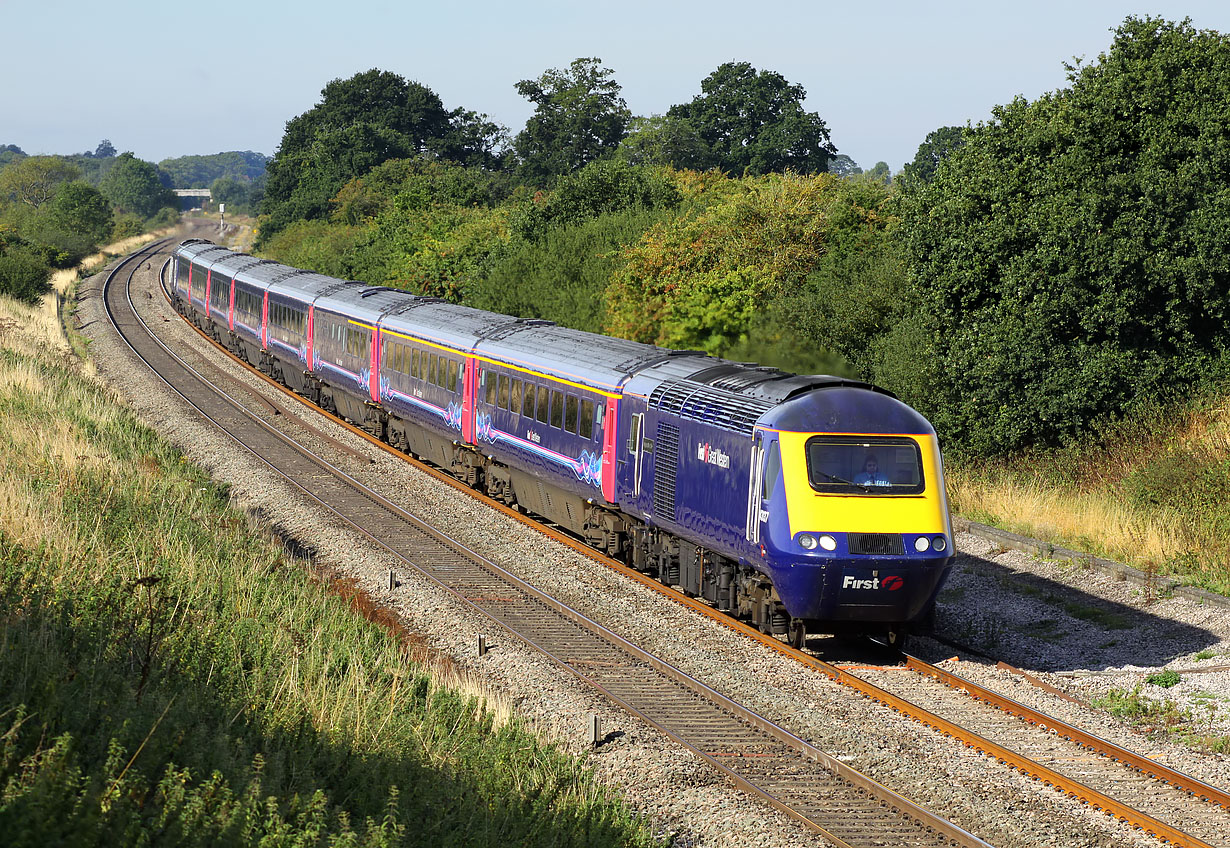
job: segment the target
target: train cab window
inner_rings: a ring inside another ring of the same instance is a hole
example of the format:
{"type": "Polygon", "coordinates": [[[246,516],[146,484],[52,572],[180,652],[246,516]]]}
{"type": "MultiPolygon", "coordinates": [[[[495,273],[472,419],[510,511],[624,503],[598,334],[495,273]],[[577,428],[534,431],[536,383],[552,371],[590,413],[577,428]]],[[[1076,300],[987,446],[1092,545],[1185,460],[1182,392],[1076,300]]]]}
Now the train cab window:
{"type": "Polygon", "coordinates": [[[770,445],[765,454],[765,465],[762,477],[762,483],[761,500],[769,500],[781,470],[781,456],[778,442],[774,440],[770,445]]]}
{"type": "Polygon", "coordinates": [[[566,396],[566,403],[564,421],[564,429],[571,433],[577,433],[578,415],[578,407],[577,398],[570,394],[566,396]]]}
{"type": "Polygon", "coordinates": [[[451,392],[456,392],[456,389],[459,377],[459,363],[449,358],[447,368],[447,389],[451,392]]]}
{"type": "Polygon", "coordinates": [[[564,410],[563,405],[564,396],[562,392],[554,390],[551,393],[551,415],[550,422],[551,426],[558,429],[563,427],[564,410]]]}
{"type": "Polygon", "coordinates": [[[521,379],[511,378],[510,392],[510,403],[508,407],[509,411],[520,415],[522,402],[522,391],[523,387],[521,379]]]}
{"type": "Polygon", "coordinates": [[[807,441],[805,448],[809,482],[815,491],[826,494],[871,495],[910,495],[923,493],[925,487],[919,445],[908,437],[834,436],[814,436],[807,441]]]}
{"type": "Polygon", "coordinates": [[[582,399],[580,412],[579,435],[587,439],[593,439],[594,409],[594,403],[590,400],[586,399],[582,399]]]}
{"type": "Polygon", "coordinates": [[[509,378],[505,375],[498,375],[498,406],[502,409],[509,409],[509,378]]]}
{"type": "Polygon", "coordinates": [[[539,385],[537,389],[537,420],[542,423],[546,424],[549,420],[549,407],[550,391],[547,387],[539,385]]]}

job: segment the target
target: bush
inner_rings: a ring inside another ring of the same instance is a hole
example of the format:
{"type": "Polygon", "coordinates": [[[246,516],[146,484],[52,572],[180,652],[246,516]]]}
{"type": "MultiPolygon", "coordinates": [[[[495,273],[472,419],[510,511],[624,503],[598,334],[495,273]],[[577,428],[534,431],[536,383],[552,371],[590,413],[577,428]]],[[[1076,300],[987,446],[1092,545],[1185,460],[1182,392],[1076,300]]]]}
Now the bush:
{"type": "Polygon", "coordinates": [[[592,332],[601,332],[605,318],[604,297],[621,247],[634,241],[651,226],[663,218],[663,214],[639,209],[608,213],[576,225],[552,227],[538,243],[515,239],[493,255],[485,273],[471,285],[466,303],[479,308],[524,317],[543,318],[567,326],[592,332]]]}
{"type": "Polygon", "coordinates": [[[139,235],[143,232],[143,220],[136,214],[127,212],[116,215],[111,235],[111,242],[120,241],[124,239],[139,235]]]}
{"type": "Polygon", "coordinates": [[[26,302],[33,303],[50,290],[50,282],[51,269],[47,262],[28,249],[20,247],[9,249],[0,255],[0,294],[26,302]]]}
{"type": "Polygon", "coordinates": [[[1224,323],[1230,312],[1230,172],[1230,113],[1203,105],[1230,99],[1230,37],[1156,19],[1129,18],[1117,31],[1110,50],[1089,66],[1070,68],[1070,87],[1030,103],[1022,99],[994,109],[994,120],[964,132],[962,144],[948,151],[929,181],[904,180],[903,227],[923,337],[930,344],[922,351],[896,350],[905,360],[934,356],[936,369],[906,398],[928,416],[951,444],[980,455],[1070,442],[1100,420],[1124,416],[1140,398],[1157,397],[1193,384],[1227,348],[1224,323]]]}

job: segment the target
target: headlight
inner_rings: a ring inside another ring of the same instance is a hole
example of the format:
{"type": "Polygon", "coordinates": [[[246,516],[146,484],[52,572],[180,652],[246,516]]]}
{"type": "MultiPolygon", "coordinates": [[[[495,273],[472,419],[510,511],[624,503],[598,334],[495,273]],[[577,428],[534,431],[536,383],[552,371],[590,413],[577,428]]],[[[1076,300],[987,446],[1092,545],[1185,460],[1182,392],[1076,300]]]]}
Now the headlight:
{"type": "Polygon", "coordinates": [[[930,540],[924,536],[920,536],[915,539],[914,546],[917,552],[922,553],[927,551],[931,546],[930,540]]]}
{"type": "Polygon", "coordinates": [[[830,552],[834,551],[837,545],[835,538],[827,534],[819,536],[819,545],[825,550],[830,552]]]}
{"type": "Polygon", "coordinates": [[[932,542],[933,549],[938,552],[943,552],[947,546],[946,538],[943,536],[936,536],[932,542]]]}
{"type": "Polygon", "coordinates": [[[819,543],[815,536],[808,534],[800,534],[797,538],[798,544],[803,548],[807,550],[814,550],[819,543]]]}

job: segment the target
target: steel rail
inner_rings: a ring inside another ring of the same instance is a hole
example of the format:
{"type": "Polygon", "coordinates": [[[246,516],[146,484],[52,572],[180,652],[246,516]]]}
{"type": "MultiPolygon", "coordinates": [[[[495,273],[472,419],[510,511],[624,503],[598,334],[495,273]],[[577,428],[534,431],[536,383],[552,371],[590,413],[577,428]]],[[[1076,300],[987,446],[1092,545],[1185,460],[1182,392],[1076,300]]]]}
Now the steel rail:
{"type": "MultiPolygon", "coordinates": [[[[905,822],[913,822],[917,832],[902,832],[898,821],[893,836],[910,840],[907,844],[954,844],[979,848],[989,848],[988,843],[860,773],[764,717],[735,702],[571,608],[535,588],[392,503],[244,408],[235,398],[215,386],[167,346],[143,321],[127,296],[133,316],[166,356],[258,428],[387,512],[462,557],[477,564],[529,598],[580,627],[745,724],[770,737],[775,745],[784,745],[795,755],[812,761],[869,799],[868,816],[876,829],[890,826],[882,821],[884,805],[894,808],[905,822]],[[929,832],[937,840],[922,841],[929,832]]],[[[781,801],[780,794],[732,767],[738,760],[771,755],[709,751],[670,724],[654,716],[593,674],[585,672],[586,663],[572,660],[498,616],[481,603],[481,599],[440,579],[430,568],[412,560],[319,494],[319,477],[311,488],[253,449],[164,374],[125,336],[125,343],[177,394],[236,442],[248,448],[258,460],[291,485],[390,554],[435,582],[471,609],[493,620],[631,713],[690,750],[738,786],[842,846],[885,844],[880,836],[869,836],[870,841],[849,841],[851,830],[860,836],[866,825],[843,820],[837,828],[802,811],[806,805],[781,801]]],[[[119,327],[104,287],[104,300],[114,325],[119,327]]],[[[848,815],[858,810],[843,806],[848,815]]]]}
{"type": "Polygon", "coordinates": [[[1230,811],[1230,793],[1082,730],[1068,723],[1034,709],[1015,700],[906,653],[906,667],[922,675],[934,678],[943,684],[1002,710],[1044,730],[1053,731],[1064,738],[1163,782],[1168,783],[1199,798],[1230,811]]]}
{"type": "MultiPolygon", "coordinates": [[[[405,454],[346,421],[323,410],[248,365],[193,324],[188,322],[202,337],[239,364],[254,371],[274,387],[383,450],[402,458],[426,473],[584,555],[601,562],[642,585],[750,639],[825,674],[834,681],[923,724],[933,728],[998,761],[1174,845],[1190,848],[1212,848],[1205,842],[1006,747],[985,738],[849,672],[789,645],[674,589],[600,553],[562,532],[535,520],[475,490],[450,475],[405,454]]],[[[1146,757],[1128,751],[1043,713],[1033,711],[1039,720],[1031,721],[1042,729],[1064,729],[1061,734],[1078,745],[1120,761],[1131,768],[1215,804],[1224,805],[1222,791],[1146,757]],[[1117,757],[1115,751],[1122,751],[1129,756],[1117,757]]],[[[948,674],[937,668],[936,679],[948,674]]],[[[163,293],[170,300],[164,284],[163,293]]]]}

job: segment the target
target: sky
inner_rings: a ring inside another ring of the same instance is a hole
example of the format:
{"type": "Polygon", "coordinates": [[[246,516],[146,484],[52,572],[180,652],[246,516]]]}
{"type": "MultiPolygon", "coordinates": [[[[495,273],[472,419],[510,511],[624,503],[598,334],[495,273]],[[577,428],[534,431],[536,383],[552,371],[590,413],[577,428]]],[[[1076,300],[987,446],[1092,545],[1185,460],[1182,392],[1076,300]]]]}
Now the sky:
{"type": "Polygon", "coordinates": [[[364,0],[300,0],[163,4],[140,0],[86,3],[80,0],[0,0],[0,19],[7,34],[0,55],[0,144],[16,144],[29,154],[91,152],[103,138],[147,161],[241,149],[275,154],[287,120],[315,106],[325,83],[378,67],[435,90],[448,110],[459,106],[486,114],[516,134],[534,110],[513,86],[580,57],[597,57],[611,70],[633,115],[660,114],[700,93],[700,82],[725,61],[747,61],[759,70],[773,70],[806,89],[805,108],[821,115],[836,147],[865,169],[885,160],[895,173],[913,157],[927,134],[939,127],[989,121],[992,108],[1021,96],[1031,100],[1067,85],[1065,62],[1094,60],[1111,45],[1112,31],[1129,15],[1191,20],[1196,27],[1230,34],[1230,4],[1224,0],[1066,0],[1035,0],[1031,3],[880,0],[872,3],[774,0],[592,3],[549,0],[435,2],[364,0]]]}

